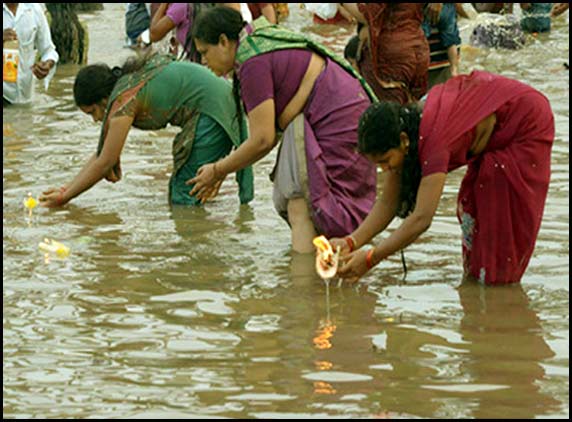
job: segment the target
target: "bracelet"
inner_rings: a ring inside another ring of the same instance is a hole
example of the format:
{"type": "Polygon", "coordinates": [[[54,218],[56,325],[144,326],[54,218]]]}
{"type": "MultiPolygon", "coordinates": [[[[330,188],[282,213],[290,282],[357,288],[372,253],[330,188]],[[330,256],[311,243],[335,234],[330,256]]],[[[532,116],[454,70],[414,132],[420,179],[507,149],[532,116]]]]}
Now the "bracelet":
{"type": "Polygon", "coordinates": [[[67,189],[63,186],[59,188],[60,192],[58,196],[58,203],[61,204],[65,201],[63,201],[63,196],[67,189]]]}
{"type": "Polygon", "coordinates": [[[375,265],[373,262],[373,257],[375,249],[376,248],[371,248],[368,252],[366,258],[366,265],[368,270],[371,270],[375,265]]]}
{"type": "Polygon", "coordinates": [[[350,252],[352,252],[356,249],[355,248],[356,243],[354,239],[351,235],[345,237],[345,240],[350,250],[350,252]]]}

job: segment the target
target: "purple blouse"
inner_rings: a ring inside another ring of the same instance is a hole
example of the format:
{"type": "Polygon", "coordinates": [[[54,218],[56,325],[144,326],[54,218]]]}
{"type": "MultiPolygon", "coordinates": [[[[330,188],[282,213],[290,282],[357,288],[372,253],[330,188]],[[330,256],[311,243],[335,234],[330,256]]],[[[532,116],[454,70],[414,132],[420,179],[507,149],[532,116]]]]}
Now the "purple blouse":
{"type": "Polygon", "coordinates": [[[285,49],[264,54],[252,58],[243,63],[239,70],[239,77],[241,88],[242,98],[245,104],[246,112],[248,113],[266,100],[271,99],[275,100],[276,120],[281,114],[298,90],[309,65],[312,55],[311,51],[299,49],[285,49]]]}
{"type": "Polygon", "coordinates": [[[191,26],[191,22],[189,18],[189,3],[171,3],[168,7],[166,14],[173,22],[176,26],[176,37],[180,44],[183,49],[186,43],[187,35],[189,31],[191,26]]]}

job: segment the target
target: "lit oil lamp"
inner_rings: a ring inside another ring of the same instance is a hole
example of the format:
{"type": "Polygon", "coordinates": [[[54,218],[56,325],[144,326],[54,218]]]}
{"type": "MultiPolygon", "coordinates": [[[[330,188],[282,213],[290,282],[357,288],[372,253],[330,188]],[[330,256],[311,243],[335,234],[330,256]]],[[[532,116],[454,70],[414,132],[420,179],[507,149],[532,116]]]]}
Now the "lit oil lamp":
{"type": "Polygon", "coordinates": [[[316,259],[316,270],[318,274],[322,279],[327,280],[331,279],[336,275],[338,268],[340,250],[339,248],[334,252],[330,243],[325,236],[321,236],[314,238],[313,243],[317,250],[316,259]]]}

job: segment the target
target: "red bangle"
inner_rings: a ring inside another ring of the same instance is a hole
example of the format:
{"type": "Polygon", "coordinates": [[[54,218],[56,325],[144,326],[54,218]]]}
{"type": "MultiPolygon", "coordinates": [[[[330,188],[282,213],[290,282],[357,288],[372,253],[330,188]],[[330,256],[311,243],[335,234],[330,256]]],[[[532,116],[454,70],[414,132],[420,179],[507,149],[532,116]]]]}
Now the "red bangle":
{"type": "Polygon", "coordinates": [[[353,252],[355,249],[355,243],[354,239],[350,236],[348,236],[344,238],[350,250],[350,252],[353,252]]]}
{"type": "Polygon", "coordinates": [[[373,262],[373,257],[375,249],[376,248],[373,248],[369,250],[366,257],[366,265],[368,270],[371,270],[375,265],[373,262]]]}
{"type": "Polygon", "coordinates": [[[63,186],[59,188],[60,192],[58,196],[58,203],[63,203],[63,195],[66,191],[66,188],[63,186]]]}

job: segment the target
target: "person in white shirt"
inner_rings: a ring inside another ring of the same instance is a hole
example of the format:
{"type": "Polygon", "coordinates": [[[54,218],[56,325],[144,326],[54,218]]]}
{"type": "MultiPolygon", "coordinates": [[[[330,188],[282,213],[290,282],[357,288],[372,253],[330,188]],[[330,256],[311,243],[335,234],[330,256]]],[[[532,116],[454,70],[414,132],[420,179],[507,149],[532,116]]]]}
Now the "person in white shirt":
{"type": "Polygon", "coordinates": [[[31,102],[33,91],[33,76],[42,79],[53,75],[59,56],[52,41],[48,22],[39,3],[3,3],[3,45],[8,41],[18,40],[19,54],[18,78],[16,83],[3,82],[3,103],[22,104],[31,102]],[[40,60],[36,62],[36,50],[40,56],[40,60]]]}

